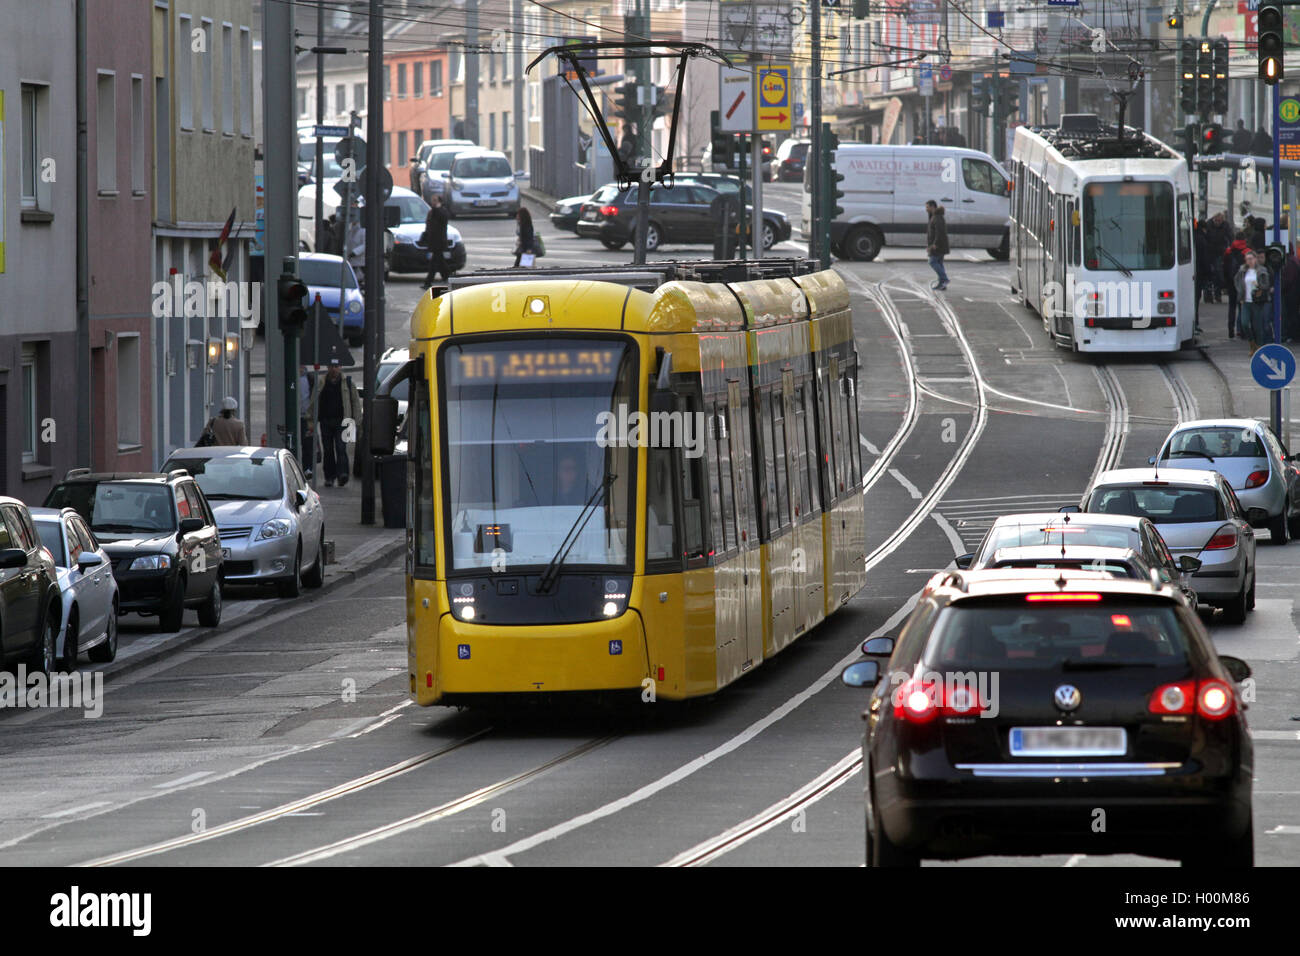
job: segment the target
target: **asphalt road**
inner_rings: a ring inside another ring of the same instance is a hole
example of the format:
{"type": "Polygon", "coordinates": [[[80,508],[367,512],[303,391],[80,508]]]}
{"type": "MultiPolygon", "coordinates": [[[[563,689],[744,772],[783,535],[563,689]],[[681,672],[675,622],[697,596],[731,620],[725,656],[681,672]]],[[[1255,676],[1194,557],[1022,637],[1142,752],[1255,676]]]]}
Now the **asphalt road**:
{"type": "MultiPolygon", "coordinates": [[[[0,784],[0,864],[510,864],[861,865],[863,853],[862,780],[855,763],[866,696],[838,684],[837,673],[867,635],[894,632],[926,577],[976,540],[992,515],[1074,501],[1103,462],[1143,465],[1173,421],[1226,411],[1225,384],[1196,351],[1163,359],[1082,359],[1051,349],[1038,321],[1008,296],[1008,269],[978,249],[949,258],[950,288],[942,297],[928,289],[932,275],[919,252],[887,250],[875,263],[839,263],[852,292],[859,352],[868,531],[868,583],[845,610],[716,697],[683,705],[659,702],[617,713],[501,714],[418,708],[406,702],[404,605],[400,561],[324,596],[268,603],[227,626],[220,637],[109,683],[103,717],[51,711],[0,714],[6,774],[0,784]]],[[[1246,658],[1255,671],[1256,851],[1259,865],[1295,865],[1300,858],[1300,723],[1296,723],[1297,623],[1293,599],[1300,548],[1260,545],[1258,608],[1242,628],[1209,624],[1220,650],[1246,658]]],[[[510,264],[514,225],[504,220],[456,221],[467,239],[470,268],[510,264]]],[[[546,225],[548,264],[617,263],[629,258],[546,225]]],[[[420,277],[394,277],[388,284],[387,343],[403,342],[420,277]]],[[[1165,860],[1085,855],[975,860],[977,864],[1065,866],[1167,865],[1165,860]]],[[[663,256],[708,252],[665,248],[663,256]]]]}

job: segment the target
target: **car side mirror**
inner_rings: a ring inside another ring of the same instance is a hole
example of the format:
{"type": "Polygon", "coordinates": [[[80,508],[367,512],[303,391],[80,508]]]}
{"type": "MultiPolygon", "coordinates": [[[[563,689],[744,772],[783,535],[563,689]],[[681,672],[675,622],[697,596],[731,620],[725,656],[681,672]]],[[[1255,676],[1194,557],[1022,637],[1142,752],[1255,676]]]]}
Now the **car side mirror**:
{"type": "Polygon", "coordinates": [[[963,570],[968,570],[973,562],[974,553],[967,553],[954,557],[954,563],[957,568],[963,570]]]}
{"type": "Polygon", "coordinates": [[[1268,513],[1265,509],[1257,507],[1252,507],[1246,510],[1246,520],[1253,526],[1259,526],[1267,524],[1269,517],[1268,513]]]}
{"type": "Polygon", "coordinates": [[[1079,513],[1082,509],[1077,505],[1065,505],[1058,508],[1058,513],[1079,513]]]}
{"type": "Polygon", "coordinates": [[[308,492],[304,489],[297,489],[295,492],[295,499],[298,506],[301,507],[306,505],[309,499],[308,492]]]}
{"type": "Polygon", "coordinates": [[[863,654],[870,656],[891,656],[895,647],[895,643],[894,639],[890,637],[878,636],[866,640],[863,644],[861,649],[863,654]]]}
{"type": "Polygon", "coordinates": [[[875,661],[859,661],[848,666],[841,672],[841,682],[847,686],[858,688],[874,688],[879,679],[879,664],[875,661]]]}
{"type": "Polygon", "coordinates": [[[76,561],[78,569],[84,572],[89,568],[99,566],[103,564],[103,559],[98,553],[86,551],[82,551],[76,561]]]}
{"type": "Polygon", "coordinates": [[[1178,560],[1177,565],[1180,571],[1187,573],[1194,573],[1200,569],[1202,565],[1202,561],[1200,559],[1190,555],[1183,555],[1178,560]]]}
{"type": "Polygon", "coordinates": [[[1148,456],[1147,463],[1154,466],[1157,460],[1156,456],[1148,456]]]}
{"type": "Polygon", "coordinates": [[[1220,655],[1219,659],[1229,673],[1232,677],[1234,681],[1239,683],[1250,677],[1252,673],[1250,666],[1243,660],[1236,657],[1224,655],[1220,655]]]}
{"type": "Polygon", "coordinates": [[[203,518],[191,517],[181,519],[179,526],[179,534],[183,535],[197,532],[203,529],[205,523],[203,518]]]}
{"type": "Polygon", "coordinates": [[[8,569],[25,567],[27,560],[27,556],[25,550],[14,548],[0,550],[0,569],[8,569]]]}

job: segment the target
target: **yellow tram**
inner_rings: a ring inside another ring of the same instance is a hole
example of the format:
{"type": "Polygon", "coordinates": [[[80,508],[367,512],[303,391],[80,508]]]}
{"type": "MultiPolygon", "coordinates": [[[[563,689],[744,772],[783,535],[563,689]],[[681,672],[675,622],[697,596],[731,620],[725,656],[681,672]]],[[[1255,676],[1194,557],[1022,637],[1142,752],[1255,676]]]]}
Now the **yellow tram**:
{"type": "Polygon", "coordinates": [[[412,697],[421,705],[474,703],[490,696],[627,690],[672,700],[710,694],[770,658],[844,604],[864,583],[865,532],[857,402],[857,360],[846,288],[834,271],[812,272],[804,260],[765,260],[721,269],[719,263],[666,263],[572,274],[523,273],[475,274],[440,297],[425,296],[412,315],[410,361],[376,389],[376,435],[394,418],[393,388],[407,382],[408,493],[407,602],[409,679],[412,697]]]}

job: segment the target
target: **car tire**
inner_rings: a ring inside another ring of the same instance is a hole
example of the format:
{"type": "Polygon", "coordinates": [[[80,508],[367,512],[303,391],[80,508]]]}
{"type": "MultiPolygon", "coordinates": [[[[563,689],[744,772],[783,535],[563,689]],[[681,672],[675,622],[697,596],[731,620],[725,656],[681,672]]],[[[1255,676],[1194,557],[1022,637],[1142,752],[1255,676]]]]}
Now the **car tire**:
{"type": "Polygon", "coordinates": [[[662,240],[662,231],[658,224],[652,221],[647,224],[645,248],[647,252],[652,252],[658,249],[662,240]]]}
{"type": "Polygon", "coordinates": [[[765,220],[763,227],[762,234],[763,250],[770,250],[776,243],[777,230],[775,224],[769,220],[765,220]]]}
{"type": "Polygon", "coordinates": [[[1246,583],[1244,579],[1239,594],[1227,604],[1223,606],[1223,617],[1224,623],[1232,625],[1241,625],[1245,623],[1249,607],[1249,597],[1246,583]]]}
{"type": "Polygon", "coordinates": [[[1290,523],[1286,516],[1290,508],[1290,501],[1286,500],[1277,518],[1269,522],[1268,527],[1272,543],[1276,545],[1286,545],[1289,540],[1290,523]]]}
{"type": "Polygon", "coordinates": [[[279,596],[283,598],[297,598],[301,592],[302,580],[302,551],[301,542],[299,542],[295,556],[292,577],[277,582],[279,596]]]}
{"type": "Polygon", "coordinates": [[[55,656],[61,611],[56,605],[49,605],[43,614],[38,640],[26,660],[28,674],[41,674],[47,676],[53,671],[56,664],[55,656]]]}
{"type": "Polygon", "coordinates": [[[315,589],[322,587],[324,582],[324,547],[325,541],[323,530],[319,539],[317,557],[311,569],[302,574],[302,582],[305,587],[315,589]]]}
{"type": "Polygon", "coordinates": [[[184,599],[186,584],[184,577],[178,577],[177,582],[173,590],[173,594],[169,596],[164,606],[160,609],[159,620],[159,631],[174,633],[181,630],[183,622],[184,610],[184,599]]]}
{"type": "Polygon", "coordinates": [[[118,645],[118,628],[117,624],[118,610],[116,602],[110,610],[108,620],[106,624],[106,638],[102,643],[92,648],[87,652],[90,660],[95,663],[110,663],[115,659],[118,645]]]}
{"type": "Polygon", "coordinates": [[[1247,824],[1244,833],[1234,837],[1208,840],[1200,839],[1194,841],[1197,846],[1180,857],[1182,867],[1204,869],[1240,869],[1254,867],[1253,812],[1248,815],[1247,824]]]}
{"type": "Polygon", "coordinates": [[[626,241],[616,241],[604,239],[599,240],[603,246],[607,249],[614,251],[620,250],[626,245],[626,241]]]}
{"type": "Polygon", "coordinates": [[[867,830],[867,845],[866,866],[880,868],[914,868],[920,865],[920,856],[914,852],[903,849],[892,842],[877,818],[874,814],[867,830]]]}
{"type": "Polygon", "coordinates": [[[871,226],[859,226],[850,231],[845,237],[841,244],[847,258],[856,261],[871,261],[875,259],[883,246],[883,238],[878,230],[871,226]]]}
{"type": "Polygon", "coordinates": [[[1256,604],[1256,580],[1257,574],[1252,571],[1251,584],[1247,596],[1247,611],[1254,611],[1256,604]]]}
{"type": "Polygon", "coordinates": [[[75,606],[70,610],[67,625],[65,629],[64,652],[60,661],[60,665],[65,672],[71,672],[77,669],[79,634],[79,612],[75,606]]]}
{"type": "Polygon", "coordinates": [[[217,627],[220,622],[222,610],[222,593],[219,581],[214,581],[211,587],[208,598],[198,609],[199,624],[204,627],[217,627]]]}
{"type": "Polygon", "coordinates": [[[1288,519],[1288,528],[1289,534],[1292,539],[1300,539],[1300,514],[1288,519]]]}

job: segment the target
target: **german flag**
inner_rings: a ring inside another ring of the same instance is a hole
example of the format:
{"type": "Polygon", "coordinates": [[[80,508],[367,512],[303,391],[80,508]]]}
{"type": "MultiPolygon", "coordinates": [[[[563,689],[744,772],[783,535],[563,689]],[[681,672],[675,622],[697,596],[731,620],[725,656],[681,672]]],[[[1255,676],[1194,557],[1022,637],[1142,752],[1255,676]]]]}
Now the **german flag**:
{"type": "Polygon", "coordinates": [[[234,223],[237,209],[233,208],[210,254],[208,263],[212,272],[220,276],[222,282],[226,281],[228,267],[231,260],[229,255],[223,256],[223,248],[229,239],[234,223]]]}

